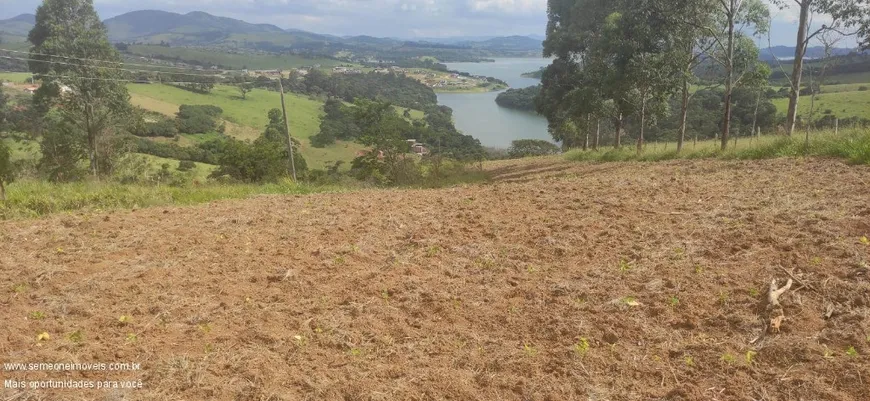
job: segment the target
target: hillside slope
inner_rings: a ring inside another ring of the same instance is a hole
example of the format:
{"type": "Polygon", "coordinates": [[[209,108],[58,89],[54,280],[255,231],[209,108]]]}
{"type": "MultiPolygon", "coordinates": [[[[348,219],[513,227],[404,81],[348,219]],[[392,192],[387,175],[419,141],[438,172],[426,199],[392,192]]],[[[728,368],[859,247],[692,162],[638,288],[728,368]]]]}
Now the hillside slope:
{"type": "MultiPolygon", "coordinates": [[[[3,360],[69,362],[141,362],[142,372],[69,372],[63,378],[98,380],[142,379],[144,389],[115,391],[124,399],[356,399],[699,400],[703,399],[868,400],[870,388],[857,384],[870,377],[869,247],[858,239],[870,233],[869,169],[820,160],[778,160],[748,163],[699,161],[650,164],[578,164],[549,159],[493,163],[493,183],[436,190],[379,190],[299,196],[270,196],[191,207],[153,208],[127,212],[56,216],[47,219],[0,223],[0,296],[5,331],[0,356],[3,360]],[[772,278],[782,282],[791,275],[799,281],[780,298],[786,317],[780,332],[752,341],[766,329],[763,301],[772,278]]],[[[0,390],[3,398],[98,398],[101,390],[0,390]]],[[[58,376],[53,372],[7,372],[6,379],[39,380],[58,376]]]]}

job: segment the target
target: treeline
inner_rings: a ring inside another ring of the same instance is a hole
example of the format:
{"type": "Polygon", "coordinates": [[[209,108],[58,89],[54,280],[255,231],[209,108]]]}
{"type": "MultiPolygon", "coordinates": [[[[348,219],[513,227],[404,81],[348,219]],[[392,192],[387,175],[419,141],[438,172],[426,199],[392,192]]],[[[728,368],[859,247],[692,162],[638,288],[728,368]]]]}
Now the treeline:
{"type": "Polygon", "coordinates": [[[536,111],[535,101],[541,90],[541,85],[529,87],[518,89],[509,89],[506,91],[501,93],[497,96],[495,101],[499,106],[507,108],[525,111],[536,111]]]}
{"type": "Polygon", "coordinates": [[[678,149],[682,149],[687,134],[689,122],[696,119],[712,125],[706,135],[720,138],[723,150],[727,145],[729,138],[743,130],[751,134],[759,123],[759,115],[771,72],[768,65],[759,61],[759,51],[753,40],[743,32],[766,33],[769,16],[767,5],[759,0],[726,1],[690,0],[679,2],[664,0],[635,1],[619,0],[604,2],[594,0],[552,1],[544,55],[555,60],[542,74],[542,90],[536,101],[536,109],[548,118],[551,133],[558,140],[588,148],[593,137],[592,147],[597,147],[602,122],[612,127],[614,147],[621,147],[624,134],[633,134],[638,153],[643,152],[645,140],[660,131],[674,110],[679,110],[675,129],[678,149]],[[719,71],[712,80],[723,88],[721,92],[691,92],[690,85],[699,83],[692,72],[705,63],[719,71]],[[751,122],[736,118],[735,108],[750,107],[752,112],[751,122]],[[735,98],[738,90],[746,91],[748,100],[738,105],[735,98]],[[691,99],[698,96],[703,98],[693,109],[691,99]],[[710,109],[718,109],[718,117],[708,114],[710,109]]]}
{"type": "Polygon", "coordinates": [[[398,106],[417,109],[437,105],[437,96],[432,89],[416,80],[401,74],[388,73],[384,74],[372,72],[364,74],[327,74],[317,70],[311,70],[304,78],[299,79],[293,74],[290,79],[285,80],[285,88],[298,93],[331,96],[351,103],[358,98],[387,101],[398,106]]]}
{"type": "MultiPolygon", "coordinates": [[[[421,120],[408,121],[411,115],[406,110],[401,118],[389,117],[403,141],[413,139],[427,146],[431,154],[445,156],[461,160],[476,160],[482,156],[483,149],[479,141],[458,131],[453,123],[452,110],[446,106],[430,106],[424,109],[425,117],[421,120]]],[[[365,132],[371,131],[373,122],[360,117],[360,104],[346,105],[341,101],[333,98],[325,103],[319,133],[310,139],[313,147],[323,147],[334,144],[336,140],[359,141],[365,132]]],[[[384,102],[375,102],[380,107],[391,104],[384,102]]],[[[394,110],[395,116],[400,116],[394,110]]]]}

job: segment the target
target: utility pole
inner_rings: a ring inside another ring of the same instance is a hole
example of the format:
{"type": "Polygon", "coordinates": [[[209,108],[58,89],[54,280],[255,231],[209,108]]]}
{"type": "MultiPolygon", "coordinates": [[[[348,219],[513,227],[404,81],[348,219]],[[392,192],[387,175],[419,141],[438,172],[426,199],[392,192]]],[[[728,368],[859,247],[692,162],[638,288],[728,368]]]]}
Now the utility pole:
{"type": "Polygon", "coordinates": [[[279,69],[279,80],[278,78],[279,83],[282,111],[286,129],[287,133],[287,144],[292,174],[294,183],[297,183],[297,177],[294,159],[294,155],[292,143],[292,138],[290,134],[289,125],[289,121],[287,117],[286,105],[285,104],[283,84],[282,82],[283,74],[279,69]]]}

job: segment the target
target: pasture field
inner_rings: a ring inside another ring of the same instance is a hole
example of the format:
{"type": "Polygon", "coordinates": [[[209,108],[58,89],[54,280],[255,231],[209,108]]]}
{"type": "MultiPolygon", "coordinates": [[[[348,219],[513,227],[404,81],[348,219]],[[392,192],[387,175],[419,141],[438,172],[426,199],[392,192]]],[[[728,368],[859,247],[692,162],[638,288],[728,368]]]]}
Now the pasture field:
{"type": "MultiPolygon", "coordinates": [[[[268,122],[268,111],[274,108],[280,108],[280,93],[258,89],[247,94],[247,99],[243,100],[234,86],[217,85],[210,94],[201,94],[166,85],[154,84],[129,84],[128,88],[134,105],[173,117],[181,104],[206,104],[218,106],[224,110],[223,117],[227,122],[227,135],[246,140],[254,140],[261,134],[268,122]]],[[[286,94],[285,99],[293,137],[301,143],[300,150],[311,168],[325,169],[338,161],[350,162],[363,147],[355,143],[343,142],[324,148],[315,148],[310,145],[309,137],[318,134],[322,112],[322,102],[294,94],[286,94]]],[[[188,136],[185,143],[190,143],[203,140],[202,136],[188,136]]],[[[420,116],[421,112],[412,110],[412,116],[420,116]]]]}
{"type": "MultiPolygon", "coordinates": [[[[816,95],[814,110],[814,119],[822,118],[827,111],[841,118],[855,117],[870,118],[870,91],[858,91],[856,87],[865,86],[870,87],[869,83],[855,86],[851,85],[846,86],[840,85],[834,85],[832,89],[828,92],[827,86],[823,86],[822,93],[816,95]],[[851,91],[837,91],[837,89],[845,89],[853,87],[857,90],[851,91]]],[[[801,96],[798,105],[799,115],[808,117],[810,109],[810,96],[801,96]]],[[[777,98],[772,100],[779,114],[785,115],[788,109],[788,98],[777,98]]]]}
{"type": "MultiPolygon", "coordinates": [[[[277,187],[274,195],[188,206],[161,206],[109,211],[92,210],[0,223],[0,309],[5,329],[0,359],[24,362],[138,362],[141,372],[4,372],[6,380],[142,380],[143,389],[113,391],[113,397],[134,400],[167,399],[343,399],[710,400],[751,399],[870,400],[870,339],[870,205],[869,166],[850,166],[838,160],[786,158],[760,161],[685,160],[656,163],[578,163],[551,157],[486,163],[491,182],[440,189],[368,190],[305,195],[301,188],[277,187]],[[779,299],[785,318],[777,332],[769,328],[768,287],[794,281],[779,299]]],[[[104,390],[2,389],[0,399],[104,399],[104,390]]],[[[158,200],[182,195],[163,185],[153,193],[158,200]]],[[[109,200],[120,202],[142,187],[125,187],[109,200]]],[[[44,202],[73,198],[73,186],[44,202]]]]}

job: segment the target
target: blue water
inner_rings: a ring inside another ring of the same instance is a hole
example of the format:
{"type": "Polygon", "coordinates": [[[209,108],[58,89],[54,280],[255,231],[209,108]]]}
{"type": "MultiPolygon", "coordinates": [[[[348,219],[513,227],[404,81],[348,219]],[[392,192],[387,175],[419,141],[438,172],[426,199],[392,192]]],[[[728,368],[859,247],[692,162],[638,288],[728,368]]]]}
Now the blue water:
{"type": "MultiPolygon", "coordinates": [[[[536,139],[553,140],[548,132],[546,119],[534,113],[513,110],[500,107],[494,101],[499,92],[460,94],[444,93],[438,95],[439,103],[452,108],[456,126],[459,130],[480,140],[485,147],[507,148],[515,139],[536,139]]],[[[496,59],[496,63],[447,63],[448,68],[473,74],[494,77],[505,81],[513,88],[522,88],[540,84],[539,80],[522,77],[521,74],[534,71],[549,64],[551,60],[540,58],[521,58],[517,59],[496,59]]]]}

